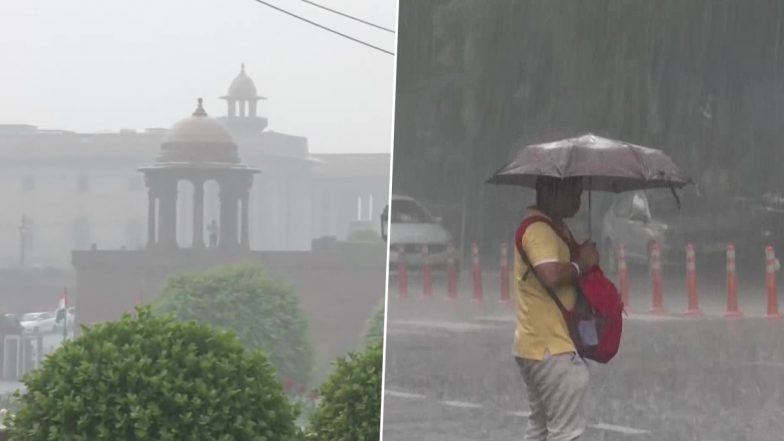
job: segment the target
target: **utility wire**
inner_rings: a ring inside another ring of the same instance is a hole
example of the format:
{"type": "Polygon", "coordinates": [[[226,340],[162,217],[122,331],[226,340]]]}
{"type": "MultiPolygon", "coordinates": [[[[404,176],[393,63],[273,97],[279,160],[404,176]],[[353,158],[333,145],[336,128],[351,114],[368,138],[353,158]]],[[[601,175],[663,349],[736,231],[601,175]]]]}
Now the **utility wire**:
{"type": "Polygon", "coordinates": [[[393,30],[367,21],[333,9],[316,3],[309,0],[300,0],[303,2],[311,5],[331,12],[336,14],[367,25],[386,31],[392,33],[396,32],[393,30]]]}
{"type": "Polygon", "coordinates": [[[379,47],[347,35],[297,15],[286,10],[273,5],[263,0],[254,0],[257,2],[283,13],[320,28],[327,31],[338,35],[360,44],[390,55],[394,55],[394,53],[379,47]]]}

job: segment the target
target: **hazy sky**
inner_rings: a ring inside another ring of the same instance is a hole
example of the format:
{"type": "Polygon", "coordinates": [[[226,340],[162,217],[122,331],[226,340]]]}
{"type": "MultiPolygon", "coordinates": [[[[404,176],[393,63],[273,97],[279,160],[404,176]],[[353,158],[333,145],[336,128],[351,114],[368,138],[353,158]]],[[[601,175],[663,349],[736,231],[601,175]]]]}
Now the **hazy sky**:
{"type": "MultiPolygon", "coordinates": [[[[204,97],[206,111],[212,116],[226,115],[226,104],[220,99],[244,62],[248,73],[255,81],[259,94],[270,99],[263,105],[271,130],[309,137],[311,152],[389,152],[391,144],[394,57],[357,44],[300,21],[251,0],[0,0],[0,124],[25,123],[48,129],[63,129],[86,132],[168,127],[193,111],[197,97],[204,97]]],[[[345,19],[297,0],[266,0],[272,4],[394,52],[395,35],[345,19]]],[[[392,29],[396,28],[396,0],[312,0],[392,29]]]]}

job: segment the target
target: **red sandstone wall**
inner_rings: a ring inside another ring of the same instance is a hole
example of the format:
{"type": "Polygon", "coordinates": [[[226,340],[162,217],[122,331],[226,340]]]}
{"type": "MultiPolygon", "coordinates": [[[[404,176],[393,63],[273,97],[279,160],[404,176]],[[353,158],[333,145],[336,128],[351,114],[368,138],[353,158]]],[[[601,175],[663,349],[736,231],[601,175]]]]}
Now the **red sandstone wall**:
{"type": "Polygon", "coordinates": [[[88,251],[74,252],[73,259],[77,274],[76,289],[78,297],[77,308],[77,322],[87,324],[118,318],[124,312],[132,310],[142,290],[146,302],[157,295],[167,276],[177,272],[210,267],[228,263],[246,261],[258,262],[272,276],[293,286],[299,295],[301,305],[309,320],[310,332],[319,359],[330,360],[356,348],[367,320],[384,296],[386,282],[385,273],[386,251],[383,246],[354,246],[335,250],[311,252],[253,252],[229,255],[208,251],[197,253],[187,250],[167,255],[142,251],[88,251]]]}

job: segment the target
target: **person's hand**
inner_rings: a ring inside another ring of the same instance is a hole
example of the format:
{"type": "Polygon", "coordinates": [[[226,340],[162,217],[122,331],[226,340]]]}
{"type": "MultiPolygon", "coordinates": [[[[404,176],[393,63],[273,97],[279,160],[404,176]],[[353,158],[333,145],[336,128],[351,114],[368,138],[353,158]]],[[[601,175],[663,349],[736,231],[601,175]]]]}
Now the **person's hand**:
{"type": "Polygon", "coordinates": [[[575,261],[580,268],[581,274],[584,274],[598,265],[600,257],[594,242],[589,240],[584,241],[577,249],[575,261]]]}

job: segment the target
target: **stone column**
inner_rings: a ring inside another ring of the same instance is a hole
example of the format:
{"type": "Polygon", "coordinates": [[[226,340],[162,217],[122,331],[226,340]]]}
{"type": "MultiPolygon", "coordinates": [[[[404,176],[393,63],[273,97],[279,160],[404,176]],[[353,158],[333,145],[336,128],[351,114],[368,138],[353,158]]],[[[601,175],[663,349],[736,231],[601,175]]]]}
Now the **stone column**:
{"type": "Polygon", "coordinates": [[[193,236],[192,247],[199,249],[204,248],[204,185],[203,179],[194,179],[192,182],[194,190],[193,197],[193,236]]]}
{"type": "Polygon", "coordinates": [[[235,248],[238,244],[238,236],[237,225],[238,221],[237,212],[238,195],[236,190],[232,183],[225,180],[219,181],[220,189],[220,214],[221,218],[220,225],[219,248],[235,248]]]}
{"type": "Polygon", "coordinates": [[[257,115],[257,102],[254,100],[252,100],[248,102],[249,106],[249,116],[255,118],[257,115]]]}
{"type": "Polygon", "coordinates": [[[239,114],[240,117],[245,117],[246,115],[246,101],[244,100],[239,100],[238,102],[240,107],[239,114]]]}
{"type": "Polygon", "coordinates": [[[228,116],[231,117],[235,117],[236,115],[236,102],[233,98],[228,98],[228,116]]]}
{"type": "Polygon", "coordinates": [[[177,248],[176,227],[176,222],[177,212],[176,208],[177,194],[176,180],[168,180],[162,183],[159,196],[158,221],[159,226],[158,233],[158,242],[161,246],[177,248]]]}
{"type": "Polygon", "coordinates": [[[148,191],[148,224],[147,243],[147,247],[150,248],[154,247],[157,241],[156,234],[156,221],[157,217],[156,208],[156,194],[151,187],[148,191]]]}
{"type": "Polygon", "coordinates": [[[249,249],[249,214],[250,210],[249,203],[249,189],[245,189],[241,196],[242,206],[241,231],[241,245],[243,249],[249,249]]]}

